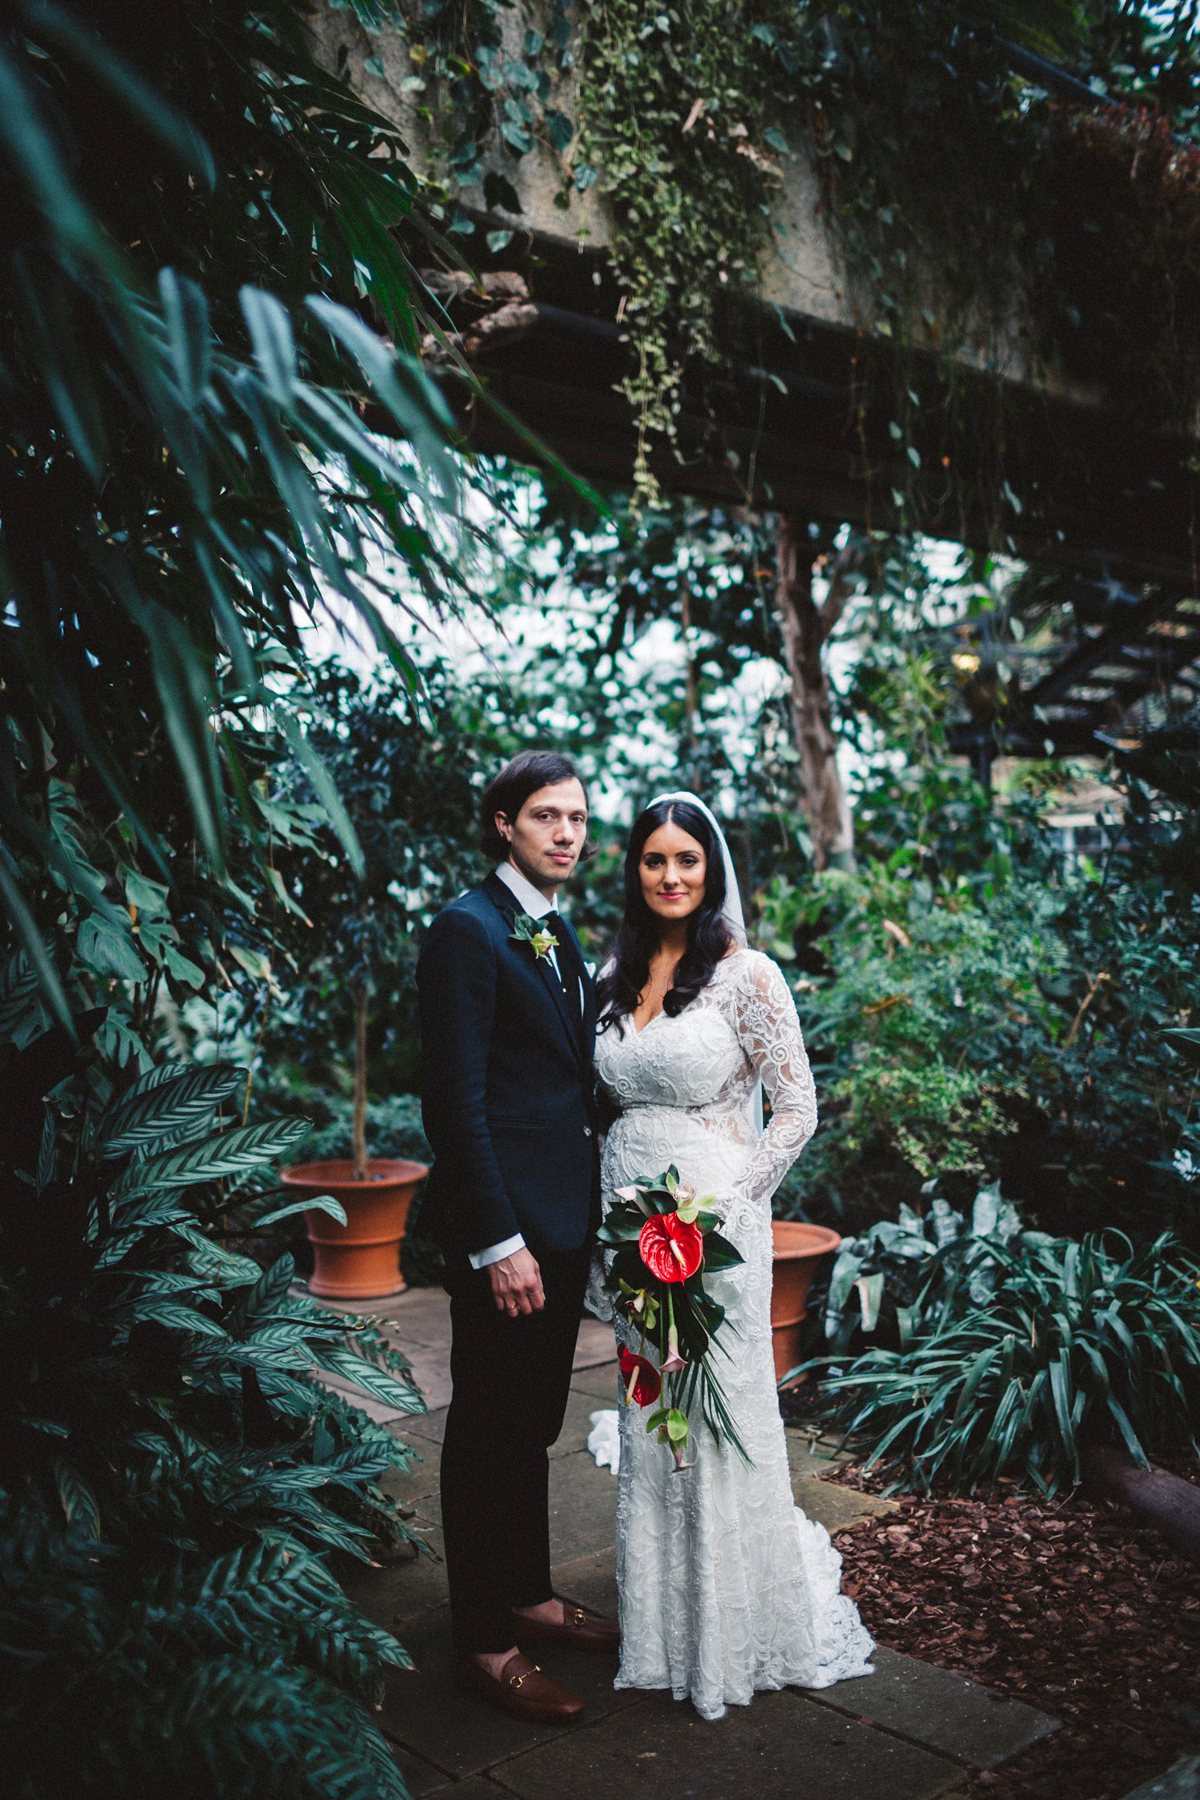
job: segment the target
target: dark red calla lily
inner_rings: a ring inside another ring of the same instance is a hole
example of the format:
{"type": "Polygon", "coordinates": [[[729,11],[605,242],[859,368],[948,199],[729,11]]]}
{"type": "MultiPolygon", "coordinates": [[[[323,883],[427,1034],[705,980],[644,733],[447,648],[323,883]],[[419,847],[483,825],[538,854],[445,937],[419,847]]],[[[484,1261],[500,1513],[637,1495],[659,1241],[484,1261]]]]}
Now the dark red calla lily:
{"type": "Polygon", "coordinates": [[[661,1377],[656,1367],[649,1360],[622,1347],[620,1351],[619,1363],[622,1374],[626,1379],[626,1398],[641,1407],[645,1407],[657,1401],[661,1393],[661,1377]]]}
{"type": "Polygon", "coordinates": [[[638,1241],[642,1261],[656,1278],[668,1283],[682,1283],[699,1269],[703,1260],[703,1239],[701,1231],[694,1223],[684,1223],[675,1212],[652,1216],[641,1229],[638,1241]]]}

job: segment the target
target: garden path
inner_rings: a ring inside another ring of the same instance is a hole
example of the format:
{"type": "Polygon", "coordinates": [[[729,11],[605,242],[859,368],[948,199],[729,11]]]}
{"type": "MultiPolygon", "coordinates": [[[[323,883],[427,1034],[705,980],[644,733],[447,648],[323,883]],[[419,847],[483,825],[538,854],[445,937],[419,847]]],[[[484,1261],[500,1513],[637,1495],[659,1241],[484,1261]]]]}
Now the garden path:
{"type": "MultiPolygon", "coordinates": [[[[456,1688],[453,1673],[444,1565],[421,1557],[356,1575],[348,1591],[367,1614],[398,1634],[417,1666],[390,1676],[381,1719],[415,1800],[436,1795],[448,1800],[600,1800],[616,1791],[655,1793],[656,1800],[796,1800],[926,1800],[963,1794],[972,1770],[994,1767],[1057,1727],[1048,1715],[957,1676],[887,1650],[876,1652],[877,1675],[822,1691],[765,1693],[711,1725],[666,1695],[614,1691],[615,1660],[572,1652],[555,1654],[551,1671],[584,1699],[587,1713],[573,1728],[535,1726],[512,1720],[456,1688]]],[[[551,1455],[551,1526],[556,1590],[584,1605],[616,1612],[614,1556],[616,1478],[596,1465],[586,1447],[591,1411],[617,1403],[611,1329],[586,1319],[580,1327],[567,1419],[551,1455]]],[[[391,1414],[369,1400],[364,1406],[413,1448],[420,1460],[384,1484],[409,1505],[434,1552],[441,1554],[438,1469],[449,1392],[449,1302],[441,1289],[414,1289],[371,1308],[409,1358],[430,1410],[424,1415],[391,1414]]],[[[802,1430],[787,1430],[796,1501],[834,1532],[849,1530],[893,1504],[822,1480],[832,1463],[802,1430]]]]}

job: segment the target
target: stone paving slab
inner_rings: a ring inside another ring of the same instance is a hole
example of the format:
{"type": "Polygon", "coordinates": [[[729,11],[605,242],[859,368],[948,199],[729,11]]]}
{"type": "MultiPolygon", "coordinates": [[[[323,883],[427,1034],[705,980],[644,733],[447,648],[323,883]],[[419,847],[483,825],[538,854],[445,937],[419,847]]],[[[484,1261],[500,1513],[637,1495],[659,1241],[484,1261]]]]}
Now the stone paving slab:
{"type": "Polygon", "coordinates": [[[391,1498],[407,1502],[420,1500],[440,1491],[440,1444],[402,1428],[395,1431],[413,1455],[409,1467],[403,1470],[392,1468],[380,1478],[379,1485],[391,1498]]]}
{"type": "Polygon", "coordinates": [[[561,1597],[587,1609],[612,1617],[618,1614],[618,1596],[615,1569],[615,1547],[610,1546],[552,1568],[554,1591],[561,1597]]]}
{"type": "Polygon", "coordinates": [[[617,1481],[608,1469],[598,1469],[587,1450],[550,1461],[550,1524],[551,1558],[553,1566],[611,1547],[615,1543],[616,1527],[617,1481]]]}
{"type": "Polygon", "coordinates": [[[881,1648],[874,1653],[875,1675],[818,1691],[806,1691],[810,1700],[895,1732],[975,1768],[992,1768],[1059,1728],[1059,1722],[1025,1703],[989,1690],[960,1675],[881,1648]]]}
{"type": "Polygon", "coordinates": [[[1124,1800],[1200,1800],[1200,1756],[1191,1755],[1180,1759],[1167,1771],[1143,1784],[1126,1796],[1124,1800]]]}
{"type": "Polygon", "coordinates": [[[607,1363],[576,1372],[572,1379],[572,1387],[574,1391],[592,1396],[597,1409],[601,1406],[616,1407],[618,1399],[616,1360],[611,1357],[607,1363]]]}
{"type": "MultiPolygon", "coordinates": [[[[551,1555],[557,1583],[559,1568],[596,1555],[612,1557],[615,1534],[617,1482],[609,1470],[598,1470],[591,1456],[585,1451],[552,1459],[550,1469],[550,1515],[551,1555]]],[[[444,1606],[448,1598],[444,1563],[420,1556],[379,1569],[357,1570],[346,1579],[346,1592],[368,1615],[404,1637],[404,1622],[425,1610],[444,1606]]],[[[415,1515],[411,1522],[441,1559],[443,1552],[440,1499],[436,1489],[414,1499],[415,1515]]],[[[388,1491],[395,1493],[399,1485],[410,1480],[412,1472],[391,1471],[385,1480],[388,1491]]],[[[562,1588],[584,1605],[597,1605],[583,1593],[562,1588]]],[[[615,1611],[615,1601],[606,1603],[600,1610],[615,1611]]]]}
{"type": "Polygon", "coordinates": [[[793,1474],[806,1478],[827,1478],[843,1463],[852,1460],[848,1454],[839,1452],[835,1445],[813,1438],[793,1427],[786,1427],[785,1432],[789,1462],[793,1474]]]}
{"type": "MultiPolygon", "coordinates": [[[[591,1429],[590,1414],[598,1408],[598,1403],[594,1395],[579,1391],[573,1384],[562,1429],[557,1441],[549,1453],[552,1460],[559,1457],[587,1451],[587,1439],[591,1429]]],[[[607,1468],[604,1472],[615,1484],[615,1478],[607,1468]]]]}
{"type": "Polygon", "coordinates": [[[405,1342],[402,1347],[412,1370],[413,1379],[423,1394],[427,1408],[432,1411],[448,1406],[452,1393],[449,1359],[449,1347],[424,1347],[405,1342]]]}
{"type": "Polygon", "coordinates": [[[580,1324],[573,1362],[574,1372],[583,1371],[598,1365],[614,1363],[616,1356],[614,1330],[611,1323],[605,1323],[585,1315],[580,1324]]]}
{"type": "MultiPolygon", "coordinates": [[[[401,1637],[416,1666],[413,1670],[389,1672],[379,1723],[393,1740],[456,1780],[482,1772],[565,1733],[574,1738],[579,1729],[516,1720],[458,1685],[455,1678],[448,1609],[442,1608],[407,1622],[401,1637]]],[[[637,1705],[645,1696],[616,1691],[612,1685],[617,1666],[616,1655],[588,1654],[566,1647],[539,1647],[537,1661],[581,1699],[592,1722],[637,1705]]]]}
{"type": "Polygon", "coordinates": [[[961,1786],[964,1771],[946,1760],[846,1718],[834,1725],[835,1715],[792,1692],[760,1693],[749,1708],[731,1708],[722,1721],[702,1722],[687,1703],[676,1703],[667,1695],[642,1696],[636,1707],[529,1750],[492,1769],[493,1778],[524,1800],[596,1800],[606,1795],[653,1793],[655,1800],[729,1800],[732,1795],[753,1795],[755,1800],[796,1800],[799,1795],[819,1796],[821,1800],[932,1800],[961,1786]]]}
{"type": "MultiPolygon", "coordinates": [[[[423,1796],[447,1792],[448,1780],[445,1771],[402,1745],[392,1745],[393,1756],[403,1776],[412,1800],[423,1800],[423,1796]]],[[[498,1790],[489,1784],[488,1793],[491,1800],[495,1800],[498,1790]]],[[[453,1791],[456,1797],[462,1793],[462,1788],[455,1787],[453,1791]]]]}
{"type": "Polygon", "coordinates": [[[409,1436],[439,1445],[443,1442],[447,1405],[423,1414],[408,1415],[388,1422],[397,1435],[408,1441],[409,1436]]]}
{"type": "MultiPolygon", "coordinates": [[[[381,1723],[392,1738],[415,1800],[439,1794],[463,1800],[601,1800],[619,1780],[667,1800],[725,1800],[753,1793],[755,1800],[927,1800],[961,1790],[967,1767],[992,1767],[1055,1728],[1056,1722],[1019,1702],[1001,1702],[966,1679],[880,1650],[877,1675],[818,1693],[766,1693],[712,1725],[669,1697],[614,1691],[616,1659],[555,1648],[537,1658],[586,1702],[583,1724],[566,1728],[522,1724],[459,1689],[454,1679],[444,1563],[424,1558],[354,1575],[347,1590],[369,1616],[396,1630],[419,1667],[390,1675],[381,1723]]],[[[602,1612],[616,1611],[615,1550],[616,1478],[585,1451],[591,1412],[617,1400],[611,1328],[586,1320],[581,1328],[566,1421],[551,1460],[551,1536],[555,1592],[602,1612]]],[[[432,1404],[427,1415],[388,1414],[386,1422],[423,1460],[384,1478],[389,1492],[415,1506],[415,1523],[440,1555],[440,1453],[449,1389],[449,1305],[443,1290],[411,1290],[386,1304],[389,1334],[410,1357],[432,1404]]],[[[792,1427],[787,1435],[794,1494],[807,1513],[835,1533],[897,1509],[895,1503],[840,1487],[828,1479],[845,1453],[792,1427]]]]}
{"type": "Polygon", "coordinates": [[[808,1517],[824,1525],[831,1535],[860,1527],[875,1518],[899,1510],[896,1503],[821,1479],[805,1479],[793,1477],[792,1488],[795,1501],[808,1517]]]}

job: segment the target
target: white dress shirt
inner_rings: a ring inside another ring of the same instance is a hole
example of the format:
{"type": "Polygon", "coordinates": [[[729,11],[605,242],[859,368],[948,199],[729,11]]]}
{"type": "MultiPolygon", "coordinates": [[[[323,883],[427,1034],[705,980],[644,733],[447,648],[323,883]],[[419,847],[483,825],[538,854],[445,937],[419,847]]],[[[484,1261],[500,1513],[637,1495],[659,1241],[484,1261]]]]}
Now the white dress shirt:
{"type": "MultiPolygon", "coordinates": [[[[520,910],[537,919],[558,910],[556,897],[548,897],[527,880],[512,864],[506,861],[495,869],[495,875],[512,892],[520,910]]],[[[518,1233],[503,1241],[480,1251],[468,1254],[472,1268],[480,1269],[514,1254],[526,1246],[523,1235],[518,1233]]],[[[548,954],[556,974],[561,982],[561,975],[555,949],[551,948],[548,954]]],[[[580,1003],[582,1012],[583,995],[581,983],[580,1003]]]]}

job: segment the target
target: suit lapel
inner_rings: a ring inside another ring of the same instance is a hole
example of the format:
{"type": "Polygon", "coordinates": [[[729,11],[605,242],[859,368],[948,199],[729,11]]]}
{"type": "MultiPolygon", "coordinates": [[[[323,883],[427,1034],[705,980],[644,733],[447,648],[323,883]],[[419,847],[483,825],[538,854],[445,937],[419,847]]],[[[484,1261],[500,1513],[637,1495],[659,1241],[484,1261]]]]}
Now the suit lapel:
{"type": "Polygon", "coordinates": [[[581,1049],[585,1066],[590,1064],[594,1042],[596,1018],[595,983],[587,968],[579,938],[570,920],[562,915],[558,915],[573,947],[578,966],[578,973],[582,983],[583,1002],[582,1017],[576,1019],[576,1029],[582,1036],[581,1049]]]}
{"type": "MultiPolygon", "coordinates": [[[[555,1005],[573,1051],[586,1068],[587,1059],[585,1055],[578,1015],[570,1008],[560,980],[549,958],[536,957],[531,948],[512,944],[511,948],[519,954],[531,958],[555,1005]]],[[[483,885],[484,890],[500,912],[512,923],[520,909],[510,889],[494,875],[490,875],[483,885]]]]}

